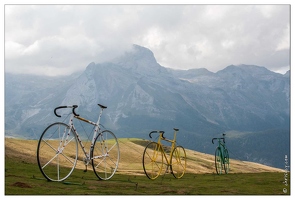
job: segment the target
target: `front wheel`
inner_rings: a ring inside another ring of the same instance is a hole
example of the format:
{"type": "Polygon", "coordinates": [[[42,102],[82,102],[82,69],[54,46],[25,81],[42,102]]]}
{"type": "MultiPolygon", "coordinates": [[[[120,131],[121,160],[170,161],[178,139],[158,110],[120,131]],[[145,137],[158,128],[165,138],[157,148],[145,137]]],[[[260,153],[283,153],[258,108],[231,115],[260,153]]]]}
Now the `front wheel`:
{"type": "Polygon", "coordinates": [[[39,168],[41,172],[47,180],[54,181],[62,181],[69,177],[73,171],[76,165],[78,154],[78,145],[76,137],[73,132],[68,125],[58,122],[48,126],[44,131],[41,136],[38,143],[37,150],[37,160],[39,168]]]}
{"type": "Polygon", "coordinates": [[[150,142],[145,148],[143,154],[143,168],[145,173],[148,178],[154,180],[161,174],[163,166],[163,153],[161,147],[158,143],[154,142],[150,142]]]}
{"type": "Polygon", "coordinates": [[[183,177],[184,174],[186,169],[186,154],[185,149],[181,146],[177,146],[173,151],[172,153],[171,168],[172,173],[175,178],[179,178],[183,177]]]}
{"type": "Polygon", "coordinates": [[[102,180],[107,180],[111,178],[115,173],[118,167],[120,155],[119,146],[119,144],[115,135],[110,131],[106,130],[98,134],[91,152],[92,165],[94,172],[99,179],[102,180]]]}
{"type": "Polygon", "coordinates": [[[221,154],[221,149],[218,147],[217,146],[215,153],[215,166],[217,174],[222,174],[222,167],[223,169],[222,165],[223,166],[221,154]]]}

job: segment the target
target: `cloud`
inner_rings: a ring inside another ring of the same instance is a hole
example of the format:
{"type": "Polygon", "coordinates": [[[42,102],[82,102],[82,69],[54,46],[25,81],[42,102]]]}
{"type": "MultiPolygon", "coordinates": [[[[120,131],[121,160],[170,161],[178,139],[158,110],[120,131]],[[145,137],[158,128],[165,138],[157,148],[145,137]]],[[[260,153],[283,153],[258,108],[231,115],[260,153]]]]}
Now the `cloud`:
{"type": "Polygon", "coordinates": [[[67,74],[83,69],[91,62],[103,62],[118,56],[130,48],[132,44],[139,44],[152,50],[158,62],[165,67],[183,69],[204,67],[212,71],[217,71],[231,64],[254,64],[266,67],[275,71],[289,68],[290,36],[290,5],[284,5],[5,5],[5,71],[16,73],[31,73],[52,75],[67,74]]]}

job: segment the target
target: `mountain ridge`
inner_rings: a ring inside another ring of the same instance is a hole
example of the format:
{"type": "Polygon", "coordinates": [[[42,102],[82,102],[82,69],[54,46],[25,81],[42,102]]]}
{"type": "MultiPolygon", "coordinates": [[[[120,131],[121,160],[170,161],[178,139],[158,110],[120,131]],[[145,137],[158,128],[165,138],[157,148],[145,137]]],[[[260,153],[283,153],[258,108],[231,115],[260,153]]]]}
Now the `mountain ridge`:
{"type": "MultiPolygon", "coordinates": [[[[289,146],[285,147],[289,140],[285,135],[290,133],[290,77],[287,73],[283,75],[272,72],[264,67],[243,65],[231,65],[215,73],[209,71],[205,69],[196,69],[183,71],[168,69],[158,64],[152,52],[146,48],[135,45],[133,50],[120,57],[108,62],[98,63],[91,62],[79,76],[39,78],[32,76],[12,75],[5,72],[5,135],[22,135],[29,138],[38,138],[47,125],[57,120],[53,113],[53,109],[58,106],[75,104],[79,105],[78,112],[87,118],[96,120],[99,110],[97,103],[105,104],[108,108],[104,112],[102,120],[103,124],[114,132],[119,137],[134,137],[147,138],[147,133],[154,129],[161,129],[169,131],[176,126],[183,133],[178,136],[180,143],[185,144],[190,148],[204,152],[211,152],[215,150],[210,143],[211,138],[233,130],[243,133],[247,132],[258,133],[262,131],[271,132],[273,142],[278,141],[280,137],[284,139],[276,150],[280,152],[280,156],[289,155],[289,146]],[[270,131],[274,129],[278,130],[276,134],[270,131]],[[284,133],[284,137],[279,135],[284,133]]],[[[243,152],[236,156],[245,156],[243,152]]],[[[238,147],[233,145],[236,152],[238,147]]],[[[271,161],[276,165],[278,161],[271,161]]],[[[259,138],[262,134],[256,134],[259,138]]],[[[254,145],[248,142],[248,146],[254,145]]]]}

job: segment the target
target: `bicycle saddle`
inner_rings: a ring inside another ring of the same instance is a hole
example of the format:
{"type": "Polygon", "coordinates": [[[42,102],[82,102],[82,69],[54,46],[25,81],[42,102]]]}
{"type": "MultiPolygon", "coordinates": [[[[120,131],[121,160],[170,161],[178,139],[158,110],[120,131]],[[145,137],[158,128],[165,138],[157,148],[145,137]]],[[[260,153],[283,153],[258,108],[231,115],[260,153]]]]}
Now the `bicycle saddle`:
{"type": "Polygon", "coordinates": [[[107,106],[104,106],[100,104],[97,105],[99,106],[103,109],[107,108],[107,106]]]}

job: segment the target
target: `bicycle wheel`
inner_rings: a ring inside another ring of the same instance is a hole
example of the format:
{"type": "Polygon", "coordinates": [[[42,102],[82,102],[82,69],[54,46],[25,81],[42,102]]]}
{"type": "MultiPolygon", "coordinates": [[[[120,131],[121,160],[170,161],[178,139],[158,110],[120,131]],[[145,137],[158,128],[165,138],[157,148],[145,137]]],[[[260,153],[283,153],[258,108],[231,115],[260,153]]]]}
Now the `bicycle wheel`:
{"type": "Polygon", "coordinates": [[[221,149],[218,147],[217,146],[215,153],[215,166],[217,174],[222,174],[222,162],[221,153],[221,149]]]}
{"type": "Polygon", "coordinates": [[[226,174],[230,173],[229,172],[229,154],[227,149],[224,149],[224,169],[226,174]]]}
{"type": "Polygon", "coordinates": [[[186,154],[185,149],[181,146],[177,146],[173,151],[172,153],[171,168],[172,173],[175,178],[179,178],[183,177],[184,174],[186,169],[186,154]]]}
{"type": "Polygon", "coordinates": [[[145,148],[143,154],[143,168],[145,173],[148,178],[153,180],[157,178],[160,174],[162,170],[163,166],[163,153],[161,149],[159,144],[155,142],[150,142],[145,148]]]}
{"type": "Polygon", "coordinates": [[[120,155],[119,148],[119,144],[115,135],[110,131],[106,130],[98,134],[93,147],[91,151],[92,166],[95,174],[101,180],[107,180],[111,178],[115,173],[118,167],[120,155]]]}
{"type": "Polygon", "coordinates": [[[47,180],[54,181],[62,181],[69,177],[73,171],[76,165],[78,154],[78,145],[76,137],[72,131],[69,126],[63,123],[58,122],[48,126],[44,131],[41,136],[38,143],[37,150],[37,160],[39,168],[42,173],[47,180]]]}

